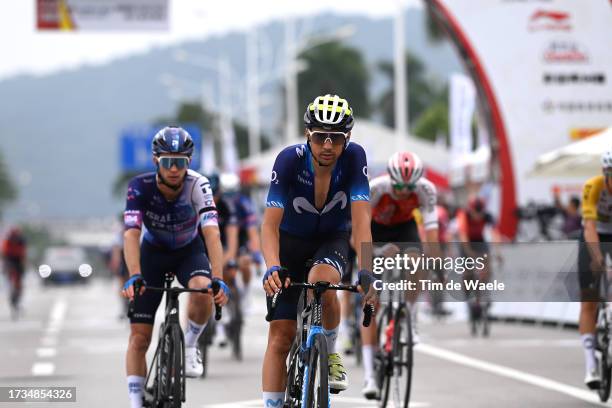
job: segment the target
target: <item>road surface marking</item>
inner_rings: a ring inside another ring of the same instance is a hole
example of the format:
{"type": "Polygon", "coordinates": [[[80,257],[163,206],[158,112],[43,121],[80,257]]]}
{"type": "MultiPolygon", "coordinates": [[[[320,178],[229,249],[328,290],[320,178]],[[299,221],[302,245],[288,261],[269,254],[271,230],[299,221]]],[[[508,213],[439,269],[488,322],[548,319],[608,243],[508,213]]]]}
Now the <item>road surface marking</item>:
{"type": "Polygon", "coordinates": [[[36,350],[36,353],[39,358],[47,358],[56,356],[57,352],[55,348],[47,347],[41,347],[36,350]]]}
{"type": "Polygon", "coordinates": [[[48,376],[53,374],[55,370],[55,367],[53,363],[45,362],[36,362],[32,367],[31,371],[33,376],[48,376]]]}
{"type": "Polygon", "coordinates": [[[516,380],[570,396],[600,406],[608,406],[605,404],[601,403],[595,393],[564,384],[550,379],[500,365],[491,363],[431,345],[421,343],[415,347],[415,351],[466,366],[495,374],[516,380]]]}

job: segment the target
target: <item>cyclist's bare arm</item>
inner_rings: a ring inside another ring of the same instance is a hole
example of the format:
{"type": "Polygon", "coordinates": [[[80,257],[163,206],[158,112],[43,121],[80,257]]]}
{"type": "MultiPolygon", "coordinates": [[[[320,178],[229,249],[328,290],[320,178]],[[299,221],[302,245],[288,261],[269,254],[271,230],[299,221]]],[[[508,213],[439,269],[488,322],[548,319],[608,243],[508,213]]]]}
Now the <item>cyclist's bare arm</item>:
{"type": "Polygon", "coordinates": [[[224,259],[225,263],[236,259],[238,252],[238,241],[239,227],[236,225],[227,225],[225,228],[225,232],[227,239],[227,248],[224,259]]]}
{"type": "MultiPolygon", "coordinates": [[[[140,261],[140,240],[141,230],[138,228],[129,228],[124,233],[124,254],[126,263],[130,276],[141,274],[140,261]]],[[[133,300],[134,293],[133,286],[129,286],[127,290],[126,296],[133,300]]]]}
{"type": "Polygon", "coordinates": [[[584,236],[591,258],[596,265],[602,265],[604,258],[599,245],[599,236],[596,229],[596,220],[590,219],[584,219],[584,236]]]}
{"type": "Polygon", "coordinates": [[[351,212],[352,232],[353,234],[355,247],[354,248],[357,254],[360,269],[366,269],[371,271],[370,261],[362,256],[362,244],[372,244],[371,225],[371,209],[369,201],[353,201],[351,204],[351,212]]]}
{"type": "Polygon", "coordinates": [[[259,252],[261,249],[259,233],[256,226],[251,226],[247,228],[248,240],[248,247],[249,251],[254,252],[259,252]]]}
{"type": "MultiPolygon", "coordinates": [[[[261,231],[262,250],[267,269],[273,266],[280,266],[279,251],[279,241],[280,237],[279,228],[283,217],[284,209],[275,207],[267,207],[264,212],[261,231]]],[[[267,281],[264,285],[265,292],[269,295],[281,288],[282,284],[275,271],[272,279],[267,281]]],[[[288,279],[286,285],[288,285],[288,279]]]]}
{"type": "Polygon", "coordinates": [[[221,279],[223,276],[222,272],[223,264],[223,251],[221,242],[219,229],[217,225],[209,225],[201,228],[202,235],[204,236],[205,243],[211,265],[211,270],[212,276],[221,279]]]}

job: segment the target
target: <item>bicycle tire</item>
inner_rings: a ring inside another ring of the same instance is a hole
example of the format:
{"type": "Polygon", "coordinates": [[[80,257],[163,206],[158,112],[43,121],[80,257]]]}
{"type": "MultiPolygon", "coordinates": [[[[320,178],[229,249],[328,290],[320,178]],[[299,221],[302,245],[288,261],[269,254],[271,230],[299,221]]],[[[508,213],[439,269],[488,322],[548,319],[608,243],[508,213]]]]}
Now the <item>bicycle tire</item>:
{"type": "Polygon", "coordinates": [[[198,345],[200,353],[202,360],[203,372],[200,378],[204,378],[207,376],[208,362],[209,358],[208,353],[209,348],[212,344],[216,328],[216,323],[214,319],[210,318],[203,332],[198,339],[198,345]]]}
{"type": "Polygon", "coordinates": [[[185,361],[184,336],[180,326],[175,323],[172,327],[171,359],[172,367],[171,373],[172,377],[172,383],[171,394],[172,400],[170,406],[172,408],[180,408],[183,401],[185,401],[185,361]]]}
{"type": "Polygon", "coordinates": [[[306,382],[306,396],[303,395],[303,408],[329,408],[329,394],[330,396],[328,378],[328,360],[327,343],[325,337],[321,332],[313,336],[312,346],[309,351],[308,363],[304,371],[304,375],[306,382]]]}
{"type": "Polygon", "coordinates": [[[394,406],[399,407],[408,408],[410,399],[413,364],[413,344],[411,318],[411,312],[407,304],[401,302],[395,312],[395,327],[393,335],[393,382],[392,380],[394,406]]]}
{"type": "Polygon", "coordinates": [[[232,346],[232,353],[234,358],[238,361],[242,361],[242,357],[241,336],[243,320],[241,306],[239,299],[239,295],[237,289],[233,293],[233,298],[230,306],[231,314],[231,320],[229,325],[230,339],[232,346]]]}
{"type": "Polygon", "coordinates": [[[377,338],[379,343],[378,350],[378,354],[375,360],[375,372],[377,384],[380,391],[378,407],[382,408],[386,407],[389,398],[390,382],[390,378],[392,374],[392,353],[386,352],[386,336],[383,336],[393,317],[393,309],[392,304],[387,304],[379,315],[377,323],[377,338]]]}
{"type": "Polygon", "coordinates": [[[295,408],[299,407],[301,402],[302,380],[302,374],[299,368],[299,346],[295,341],[291,347],[288,359],[287,382],[285,392],[284,403],[283,407],[291,408],[295,408]]]}
{"type": "Polygon", "coordinates": [[[597,315],[598,319],[596,343],[596,349],[601,354],[598,362],[601,375],[600,385],[597,391],[601,402],[605,402],[610,398],[612,370],[608,352],[610,340],[609,333],[609,323],[605,317],[606,309],[599,303],[597,315]]]}

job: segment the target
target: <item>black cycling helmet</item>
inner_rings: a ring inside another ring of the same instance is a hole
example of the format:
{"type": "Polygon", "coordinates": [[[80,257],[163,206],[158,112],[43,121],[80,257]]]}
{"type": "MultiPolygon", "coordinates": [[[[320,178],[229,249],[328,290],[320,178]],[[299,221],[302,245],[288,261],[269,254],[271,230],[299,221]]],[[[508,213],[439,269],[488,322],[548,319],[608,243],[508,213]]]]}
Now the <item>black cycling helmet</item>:
{"type": "Polygon", "coordinates": [[[304,124],[307,129],[318,127],[328,130],[333,131],[349,132],[353,128],[354,122],[353,112],[346,100],[336,95],[327,94],[323,96],[319,96],[311,103],[307,107],[304,116],[304,124]]]}
{"type": "Polygon", "coordinates": [[[211,189],[213,193],[213,195],[217,195],[219,191],[220,185],[220,177],[218,173],[214,172],[206,176],[209,181],[211,189]]]}
{"type": "Polygon", "coordinates": [[[191,157],[194,150],[194,143],[190,134],[183,128],[175,126],[168,126],[157,132],[152,141],[152,153],[156,156],[158,156],[165,153],[170,154],[174,153],[175,154],[185,155],[191,157]]]}

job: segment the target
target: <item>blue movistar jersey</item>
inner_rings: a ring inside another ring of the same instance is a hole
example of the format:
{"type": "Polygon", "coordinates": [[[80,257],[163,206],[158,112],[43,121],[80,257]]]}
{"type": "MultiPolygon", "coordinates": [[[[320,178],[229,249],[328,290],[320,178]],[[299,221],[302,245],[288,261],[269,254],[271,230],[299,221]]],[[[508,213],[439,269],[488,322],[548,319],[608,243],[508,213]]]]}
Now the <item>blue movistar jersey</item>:
{"type": "Polygon", "coordinates": [[[279,229],[291,234],[307,238],[314,238],[338,231],[348,231],[351,217],[350,202],[355,201],[369,201],[369,186],[367,174],[367,162],[364,149],[358,144],[350,142],[345,150],[338,159],[332,173],[329,190],[323,208],[319,209],[315,208],[314,174],[311,152],[304,143],[287,147],[278,154],[273,168],[270,187],[267,198],[266,207],[278,207],[284,209],[283,218],[279,229]]]}
{"type": "Polygon", "coordinates": [[[178,198],[173,201],[168,201],[159,190],[157,186],[155,173],[147,173],[134,178],[129,182],[124,217],[125,229],[134,228],[142,229],[142,237],[153,245],[169,249],[175,249],[183,247],[192,242],[198,235],[198,226],[218,225],[218,216],[212,193],[208,179],[194,171],[188,170],[181,193],[178,198]]]}

